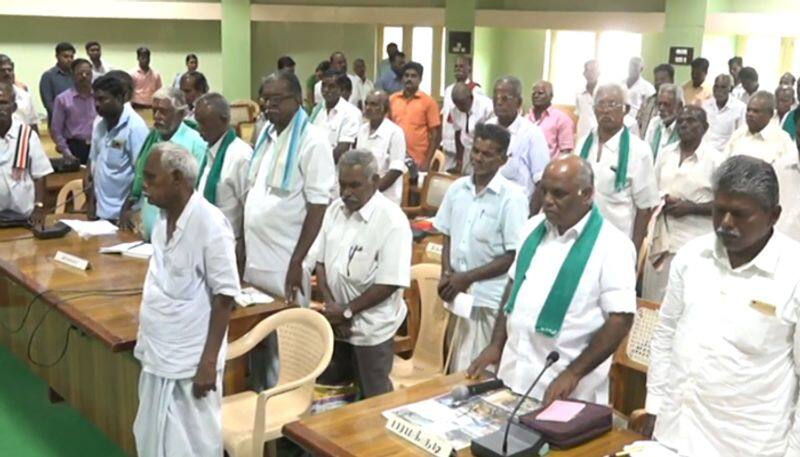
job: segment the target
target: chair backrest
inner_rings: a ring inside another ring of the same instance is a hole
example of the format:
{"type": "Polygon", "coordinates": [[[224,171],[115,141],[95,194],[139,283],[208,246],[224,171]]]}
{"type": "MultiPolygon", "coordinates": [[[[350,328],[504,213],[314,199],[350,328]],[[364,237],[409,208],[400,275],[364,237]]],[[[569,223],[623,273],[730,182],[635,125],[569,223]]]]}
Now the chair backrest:
{"type": "Polygon", "coordinates": [[[632,326],[629,333],[616,350],[612,362],[621,365],[643,373],[647,373],[650,357],[650,344],[653,334],[654,329],[658,321],[660,305],[643,299],[637,299],[637,309],[632,326]]]}
{"type": "Polygon", "coordinates": [[[429,172],[445,172],[446,157],[443,151],[439,149],[436,149],[429,165],[429,172]]]}
{"type": "Polygon", "coordinates": [[[230,126],[235,127],[242,123],[250,122],[254,122],[259,108],[257,104],[250,100],[235,100],[230,105],[231,118],[230,119],[230,126]]]}
{"type": "Polygon", "coordinates": [[[70,196],[73,198],[72,203],[73,211],[77,211],[83,208],[86,198],[83,193],[83,181],[80,179],[76,179],[66,183],[61,189],[57,195],[56,204],[54,212],[56,214],[64,214],[67,201],[70,196]]]}
{"type": "Polygon", "coordinates": [[[438,295],[437,288],[441,273],[441,268],[440,264],[424,263],[411,266],[411,281],[417,283],[420,299],[420,324],[418,336],[412,357],[414,365],[420,366],[422,365],[444,370],[444,345],[449,318],[449,314],[445,309],[441,299],[438,295]]]}
{"type": "Polygon", "coordinates": [[[434,214],[441,204],[448,189],[453,182],[458,179],[458,176],[443,173],[431,172],[426,175],[425,181],[421,197],[421,204],[424,214],[434,214]]]}

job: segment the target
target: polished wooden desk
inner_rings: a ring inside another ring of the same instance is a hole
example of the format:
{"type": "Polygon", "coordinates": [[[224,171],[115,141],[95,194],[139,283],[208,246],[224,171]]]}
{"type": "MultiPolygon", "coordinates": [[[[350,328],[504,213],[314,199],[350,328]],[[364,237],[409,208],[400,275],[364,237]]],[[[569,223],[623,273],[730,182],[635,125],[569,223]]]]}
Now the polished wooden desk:
{"type": "MultiPolygon", "coordinates": [[[[138,330],[138,314],[141,295],[75,297],[74,290],[141,289],[148,264],[145,260],[97,253],[100,247],[136,240],[133,234],[121,232],[115,235],[82,239],[72,232],[62,239],[36,240],[27,228],[0,229],[0,343],[5,345],[48,383],[51,389],[96,425],[130,455],[135,455],[132,426],[138,404],[137,389],[140,366],[132,354],[138,330]],[[91,261],[91,270],[83,271],[58,264],[52,258],[60,250],[91,261]],[[56,361],[66,344],[66,351],[62,359],[51,367],[42,367],[56,361]],[[40,293],[42,298],[33,301],[40,293]]],[[[229,339],[235,339],[245,333],[266,316],[286,307],[281,301],[247,308],[237,308],[230,319],[229,339]]],[[[242,359],[228,364],[224,380],[226,394],[243,390],[245,385],[246,360],[242,359]]]]}
{"type": "MultiPolygon", "coordinates": [[[[430,398],[450,392],[455,385],[465,382],[464,373],[458,373],[429,381],[413,387],[359,402],[331,411],[312,416],[289,424],[283,427],[283,434],[316,456],[345,457],[367,456],[372,457],[406,455],[426,456],[425,452],[385,429],[386,421],[381,414],[384,410],[430,398]]],[[[614,430],[584,445],[565,451],[551,451],[548,455],[554,457],[601,457],[613,452],[620,451],[625,445],[644,438],[628,430],[614,430]]],[[[460,451],[459,456],[472,456],[468,448],[460,451]]]]}

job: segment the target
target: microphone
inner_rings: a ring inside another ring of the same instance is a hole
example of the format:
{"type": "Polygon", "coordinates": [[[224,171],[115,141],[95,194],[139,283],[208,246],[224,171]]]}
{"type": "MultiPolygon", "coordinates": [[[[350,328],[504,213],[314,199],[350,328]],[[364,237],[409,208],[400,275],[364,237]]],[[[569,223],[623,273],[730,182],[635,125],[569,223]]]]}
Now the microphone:
{"type": "Polygon", "coordinates": [[[465,400],[473,396],[482,394],[486,392],[502,388],[504,387],[503,381],[499,379],[494,379],[482,382],[467,386],[468,385],[459,385],[453,388],[451,392],[451,397],[456,401],[460,401],[465,400]]]}
{"type": "MultiPolygon", "coordinates": [[[[38,239],[46,239],[57,238],[65,236],[70,230],[69,226],[61,222],[57,222],[49,228],[45,227],[45,220],[43,219],[40,225],[36,225],[31,227],[34,237],[38,239]]],[[[73,194],[62,203],[54,205],[50,210],[53,211],[68,204],[78,197],[85,194],[87,190],[91,189],[91,185],[88,189],[84,189],[79,192],[73,194]]]]}
{"type": "Polygon", "coordinates": [[[518,402],[507,420],[506,426],[503,432],[499,430],[486,436],[471,441],[471,453],[478,457],[533,457],[538,455],[545,443],[540,434],[516,423],[512,432],[512,423],[518,411],[542,376],[560,357],[558,351],[552,351],[547,357],[544,367],[518,402]],[[509,450],[509,442],[511,445],[509,450]]]}

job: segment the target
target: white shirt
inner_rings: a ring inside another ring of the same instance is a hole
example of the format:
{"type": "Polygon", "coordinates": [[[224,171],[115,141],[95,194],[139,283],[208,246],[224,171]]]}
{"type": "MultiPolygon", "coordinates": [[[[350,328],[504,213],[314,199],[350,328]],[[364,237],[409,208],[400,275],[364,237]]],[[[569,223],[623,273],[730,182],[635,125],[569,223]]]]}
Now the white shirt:
{"type": "MultiPolygon", "coordinates": [[[[550,383],[587,348],[592,337],[602,326],[610,313],[632,313],[636,311],[635,270],[636,255],[632,241],[605,219],[563,322],[560,332],[553,338],[535,332],[536,322],[563,262],[578,236],[585,228],[591,212],[560,236],[558,230],[547,222],[547,233],[540,243],[520,288],[513,312],[507,316],[507,336],[497,376],[516,393],[526,391],[543,366],[548,354],[555,349],[560,355],[559,361],[544,374],[532,393],[533,398],[542,399],[550,383]]],[[[604,404],[608,403],[608,374],[611,363],[611,356],[580,380],[571,398],[604,404]]],[[[518,245],[522,245],[529,235],[545,218],[542,214],[528,220],[520,234],[518,245]]],[[[509,271],[509,277],[514,280],[517,258],[509,271]]]]}
{"type": "MultiPolygon", "coordinates": [[[[649,146],[637,136],[630,132],[630,145],[626,186],[618,192],[615,186],[620,140],[622,128],[604,144],[599,163],[597,159],[598,155],[599,141],[595,132],[590,133],[594,136],[588,159],[594,169],[595,201],[605,218],[629,237],[633,235],[633,222],[638,209],[645,209],[658,206],[659,198],[653,167],[652,153],[649,146]]],[[[588,136],[579,141],[575,151],[579,154],[588,136]]]]}
{"type": "MultiPolygon", "coordinates": [[[[236,297],[241,290],[236,264],[234,236],[229,223],[221,211],[203,198],[202,194],[195,192],[187,203],[177,221],[171,239],[167,240],[167,220],[163,213],[154,228],[151,237],[153,252],[143,287],[137,340],[133,355],[141,362],[143,371],[165,378],[174,379],[186,379],[194,376],[207,339],[213,299],[217,295],[236,297]]],[[[226,354],[227,336],[222,341],[217,360],[217,370],[223,370],[226,354]]]]}
{"type": "Polygon", "coordinates": [[[648,146],[649,145],[654,156],[657,159],[661,151],[668,145],[677,143],[679,141],[676,129],[676,119],[673,119],[672,123],[668,126],[666,126],[658,114],[649,123],[644,139],[648,146]],[[655,138],[659,129],[661,135],[657,147],[655,143],[655,138]]]}
{"type": "Polygon", "coordinates": [[[718,106],[716,101],[713,97],[703,102],[702,107],[706,111],[709,128],[705,135],[704,140],[709,142],[716,150],[722,152],[735,131],[745,124],[746,105],[734,96],[729,96],[727,101],[721,110],[718,106]]]}
{"type": "Polygon", "coordinates": [[[335,148],[340,142],[349,143],[354,143],[360,127],[361,126],[362,114],[355,106],[340,98],[335,105],[330,111],[324,106],[322,106],[313,122],[313,124],[327,131],[328,140],[331,148],[335,148]]]}
{"type": "Polygon", "coordinates": [[[758,133],[751,133],[747,125],[744,125],[734,132],[724,152],[724,157],[731,157],[737,155],[746,155],[758,158],[772,164],[785,155],[797,156],[798,152],[796,144],[787,133],[775,122],[771,122],[758,133]]]}
{"type": "MultiPolygon", "coordinates": [[[[630,99],[630,110],[628,114],[635,119],[639,110],[646,100],[648,98],[656,93],[654,86],[640,75],[636,82],[632,86],[628,87],[628,92],[630,99]]],[[[627,80],[622,82],[624,87],[627,87],[627,80]]]]}
{"type": "MultiPolygon", "coordinates": [[[[396,170],[405,173],[406,142],[403,130],[388,118],[384,119],[375,131],[371,131],[371,126],[369,122],[362,124],[358,134],[356,142],[357,148],[369,151],[375,156],[378,167],[378,173],[382,178],[389,170],[396,170]]],[[[391,186],[382,192],[384,196],[398,205],[402,205],[403,179],[401,174],[391,186]]]]}
{"type": "Polygon", "coordinates": [[[316,247],[319,256],[317,262],[324,264],[328,285],[337,303],[344,306],[363,294],[373,285],[387,285],[400,287],[388,299],[364,311],[354,314],[351,323],[352,334],[347,341],[356,346],[375,346],[392,338],[405,318],[407,311],[403,298],[403,289],[410,286],[410,277],[412,234],[407,218],[400,208],[377,191],[362,208],[350,214],[341,199],[337,199],[327,209],[316,247]]]}
{"type": "MultiPolygon", "coordinates": [[[[350,78],[353,89],[350,97],[348,100],[353,106],[357,106],[357,99],[356,86],[357,80],[361,81],[359,77],[353,74],[346,74],[350,78]]],[[[322,80],[315,82],[314,91],[314,100],[315,104],[320,103],[324,103],[324,98],[322,95],[322,80]]]]}
{"type": "MultiPolygon", "coordinates": [[[[660,196],[668,195],[677,199],[690,201],[699,204],[713,201],[712,182],[713,173],[718,165],[716,158],[719,154],[709,145],[701,143],[695,153],[680,163],[680,150],[679,143],[673,143],[662,150],[657,157],[654,169],[660,196]]],[[[661,215],[658,223],[663,223],[669,235],[669,252],[675,253],[681,247],[692,239],[713,231],[711,216],[689,215],[679,218],[661,215]],[[665,224],[663,217],[667,218],[665,224]]]]}
{"type": "Polygon", "coordinates": [[[374,83],[368,79],[362,80],[357,74],[356,77],[353,81],[353,97],[356,103],[357,107],[359,102],[362,110],[365,102],[365,100],[367,95],[374,90],[374,83]]]}
{"type": "Polygon", "coordinates": [[[776,226],[778,230],[797,241],[800,242],[800,197],[800,163],[798,163],[798,155],[788,155],[778,160],[774,165],[779,184],[780,206],[783,208],[781,214],[776,226]]]}
{"type": "MultiPolygon", "coordinates": [[[[508,179],[524,188],[528,196],[532,194],[536,183],[540,180],[544,170],[550,160],[550,153],[548,144],[543,132],[540,127],[521,115],[517,115],[515,119],[507,128],[511,135],[511,138],[507,153],[508,157],[506,164],[501,168],[501,173],[508,179]]],[[[486,122],[490,124],[500,124],[495,115],[486,122]]]]}
{"type": "Polygon", "coordinates": [[[657,415],[654,437],[662,443],[687,456],[744,456],[777,457],[800,455],[800,423],[795,419],[797,384],[797,317],[800,294],[798,272],[800,268],[800,245],[776,231],[762,250],[752,261],[735,269],[731,268],[726,251],[713,233],[693,240],[678,252],[672,263],[668,285],[652,340],[646,406],[648,412],[657,415]],[[752,306],[754,302],[762,302],[766,311],[762,312],[752,306]]]}
{"type": "MultiPolygon", "coordinates": [[[[238,137],[228,146],[217,187],[216,205],[225,215],[232,226],[235,237],[239,238],[242,233],[244,206],[247,188],[247,180],[249,167],[252,156],[252,148],[245,142],[238,137]]],[[[198,188],[202,194],[205,188],[207,180],[224,136],[206,150],[206,165],[200,178],[198,188]]]]}
{"type": "Polygon", "coordinates": [[[588,134],[594,127],[596,123],[594,111],[594,103],[593,94],[588,91],[585,88],[576,95],[575,114],[578,118],[576,130],[576,137],[581,138],[588,134]]]}
{"type": "Polygon", "coordinates": [[[486,96],[475,94],[473,96],[473,102],[468,113],[463,112],[454,106],[451,112],[453,123],[453,127],[455,131],[460,132],[459,138],[464,148],[463,159],[464,163],[470,163],[470,155],[474,140],[474,134],[475,126],[479,123],[485,123],[494,116],[492,100],[486,96]]]}
{"type": "Polygon", "coordinates": [[[92,81],[93,81],[111,71],[115,69],[112,66],[106,63],[101,61],[101,66],[97,67],[92,63],[92,81]]]}
{"type": "Polygon", "coordinates": [[[22,122],[29,125],[38,125],[39,119],[33,104],[33,98],[31,94],[24,90],[15,86],[13,86],[16,105],[18,106],[14,114],[22,122]]]}
{"type": "Polygon", "coordinates": [[[12,167],[16,150],[20,127],[22,123],[14,119],[8,131],[0,140],[0,210],[12,210],[28,216],[33,210],[35,201],[35,187],[34,180],[40,178],[53,172],[51,164],[43,149],[38,136],[35,131],[31,132],[28,152],[30,159],[28,169],[24,172],[19,180],[14,179],[12,167]]]}
{"type": "MultiPolygon", "coordinates": [[[[244,217],[244,230],[247,261],[244,274],[245,281],[264,287],[258,279],[261,272],[271,273],[282,272],[285,277],[289,261],[299,239],[302,226],[306,217],[308,204],[327,205],[330,200],[335,174],[332,151],[328,142],[326,132],[313,125],[307,125],[299,147],[294,186],[289,192],[267,185],[267,176],[276,153],[277,135],[273,132],[271,141],[264,141],[265,151],[257,170],[251,170],[251,181],[245,202],[244,217]]],[[[283,284],[279,284],[276,290],[269,290],[273,293],[283,293],[283,284]]],[[[271,134],[269,122],[260,135],[271,134]]],[[[280,134],[288,134],[291,129],[287,128],[280,134]]]]}
{"type": "MultiPolygon", "coordinates": [[[[445,153],[452,155],[456,153],[455,133],[456,129],[453,124],[453,119],[450,112],[457,110],[452,100],[452,91],[455,83],[446,86],[442,102],[442,148],[445,153]]],[[[476,84],[472,90],[473,96],[484,95],[482,88],[476,84]]]]}
{"type": "MultiPolygon", "coordinates": [[[[516,251],[518,247],[519,233],[528,217],[528,200],[522,188],[497,173],[483,190],[477,195],[472,176],[461,177],[449,187],[434,219],[434,226],[441,232],[450,237],[450,264],[454,271],[463,272],[483,266],[508,252],[516,251]]],[[[474,306],[499,309],[501,298],[507,282],[505,275],[473,283],[469,291],[475,298],[474,306]]]]}
{"type": "MultiPolygon", "coordinates": [[[[746,105],[749,101],[752,95],[747,93],[747,92],[740,83],[735,86],[732,90],[731,95],[746,105]]],[[[760,90],[757,86],[756,91],[760,90]]]]}

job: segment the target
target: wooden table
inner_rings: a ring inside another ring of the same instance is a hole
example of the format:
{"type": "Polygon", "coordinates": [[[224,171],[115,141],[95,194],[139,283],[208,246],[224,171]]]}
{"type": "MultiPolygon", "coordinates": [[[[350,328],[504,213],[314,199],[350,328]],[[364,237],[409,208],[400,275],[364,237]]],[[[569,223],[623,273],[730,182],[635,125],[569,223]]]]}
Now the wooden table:
{"type": "MultiPolygon", "coordinates": [[[[0,229],[0,324],[0,344],[4,344],[47,382],[53,391],[95,424],[131,456],[135,454],[132,425],[138,405],[137,388],[140,366],[132,354],[138,330],[138,316],[141,294],[126,296],[94,296],[78,298],[70,290],[141,289],[147,268],[148,261],[115,255],[98,254],[99,247],[136,240],[134,235],[121,232],[116,235],[81,239],[73,231],[62,239],[36,240],[27,228],[0,229]],[[52,259],[59,250],[90,260],[91,269],[83,271],[58,264],[52,259]],[[51,367],[41,367],[57,361],[69,337],[63,358],[51,367]],[[38,293],[42,298],[29,305],[38,293]],[[40,327],[31,341],[31,337],[40,322],[40,327]]],[[[285,308],[283,302],[236,309],[230,319],[229,340],[239,337],[268,315],[285,308]]],[[[225,394],[244,390],[246,365],[243,359],[226,366],[225,394]]]]}
{"type": "MultiPolygon", "coordinates": [[[[425,452],[385,429],[386,420],[380,415],[385,410],[430,398],[450,392],[455,385],[465,382],[464,373],[459,373],[432,380],[413,387],[359,402],[331,411],[312,416],[289,424],[283,427],[283,434],[316,456],[345,457],[367,456],[372,457],[406,455],[426,456],[425,452]]],[[[584,445],[565,451],[551,451],[548,455],[554,457],[601,457],[613,452],[620,451],[625,445],[644,438],[628,430],[614,430],[584,445]]],[[[472,456],[469,448],[460,451],[459,456],[472,456]]]]}

